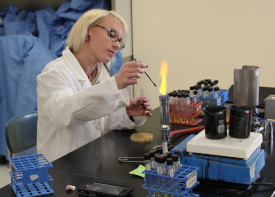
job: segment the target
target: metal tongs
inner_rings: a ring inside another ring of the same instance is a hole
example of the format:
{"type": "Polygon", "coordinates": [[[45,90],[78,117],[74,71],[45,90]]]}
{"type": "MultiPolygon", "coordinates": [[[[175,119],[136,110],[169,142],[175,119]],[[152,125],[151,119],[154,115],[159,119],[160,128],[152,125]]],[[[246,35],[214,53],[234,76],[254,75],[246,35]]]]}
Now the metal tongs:
{"type": "Polygon", "coordinates": [[[120,157],[118,158],[119,162],[126,163],[128,162],[133,163],[144,163],[145,161],[144,162],[144,157],[120,157]]]}

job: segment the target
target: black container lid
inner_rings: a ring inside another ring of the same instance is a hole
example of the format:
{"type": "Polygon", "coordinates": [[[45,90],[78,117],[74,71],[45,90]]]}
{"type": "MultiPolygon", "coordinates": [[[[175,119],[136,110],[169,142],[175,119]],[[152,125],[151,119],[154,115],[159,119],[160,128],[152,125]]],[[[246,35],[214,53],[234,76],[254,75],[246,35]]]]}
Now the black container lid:
{"type": "Polygon", "coordinates": [[[214,86],[216,83],[214,81],[210,83],[210,86],[214,86]]]}
{"type": "Polygon", "coordinates": [[[202,81],[197,82],[197,84],[201,84],[200,85],[204,83],[204,80],[200,80],[202,81]]]}
{"type": "Polygon", "coordinates": [[[209,87],[208,88],[208,92],[212,92],[213,91],[213,87],[211,86],[209,87]]]}
{"type": "Polygon", "coordinates": [[[190,90],[187,90],[184,92],[189,94],[190,92],[190,90]]]}
{"type": "Polygon", "coordinates": [[[196,90],[192,93],[196,95],[197,95],[197,91],[196,90]]]}
{"type": "Polygon", "coordinates": [[[176,89],[175,91],[174,89],[173,93],[177,93],[176,89]]]}
{"type": "Polygon", "coordinates": [[[204,86],[206,87],[202,87],[204,88],[201,90],[206,91],[208,90],[208,87],[204,86]]]}
{"type": "Polygon", "coordinates": [[[169,151],[166,153],[168,156],[168,158],[172,158],[172,153],[173,152],[169,151]]]}
{"type": "Polygon", "coordinates": [[[155,154],[155,159],[154,157],[155,161],[155,162],[159,162],[159,158],[160,154],[155,154]]]}
{"type": "Polygon", "coordinates": [[[179,155],[172,155],[173,161],[177,162],[179,159],[179,155]]]}
{"type": "Polygon", "coordinates": [[[178,92],[181,93],[183,91],[179,89],[178,92]]]}
{"type": "Polygon", "coordinates": [[[171,97],[172,96],[172,92],[170,92],[166,94],[169,95],[171,97]]]}
{"type": "Polygon", "coordinates": [[[201,84],[197,84],[196,87],[198,87],[198,89],[201,89],[201,84]]]}
{"type": "Polygon", "coordinates": [[[165,158],[165,161],[168,157],[168,154],[166,153],[164,155],[163,153],[163,157],[165,158]]]}
{"type": "Polygon", "coordinates": [[[157,152],[158,153],[163,154],[163,150],[162,147],[158,147],[156,148],[157,152]]]}
{"type": "Polygon", "coordinates": [[[214,80],[215,84],[219,83],[218,82],[218,80],[214,80]]]}
{"type": "Polygon", "coordinates": [[[159,159],[159,163],[161,164],[165,163],[165,159],[164,156],[160,156],[158,157],[159,159]]]}
{"type": "Polygon", "coordinates": [[[151,158],[154,157],[156,152],[154,151],[150,151],[147,153],[149,153],[151,158]]]}
{"type": "Polygon", "coordinates": [[[176,150],[174,151],[175,155],[179,155],[180,157],[180,150],[176,150]]]}
{"type": "Polygon", "coordinates": [[[178,98],[182,98],[183,96],[183,94],[182,93],[178,93],[177,96],[178,98]]]}
{"type": "Polygon", "coordinates": [[[198,86],[194,86],[194,90],[199,90],[199,87],[198,86]]]}
{"type": "Polygon", "coordinates": [[[219,87],[214,87],[214,91],[219,91],[219,87]]]}
{"type": "Polygon", "coordinates": [[[211,83],[211,79],[205,79],[205,81],[208,81],[206,82],[211,83]]]}
{"type": "Polygon", "coordinates": [[[190,90],[193,90],[194,88],[194,86],[190,86],[190,90]]]}
{"type": "Polygon", "coordinates": [[[174,165],[173,164],[173,159],[172,158],[168,158],[166,161],[168,166],[174,165]]]}
{"type": "Polygon", "coordinates": [[[172,95],[174,97],[178,96],[177,95],[177,92],[173,92],[172,95]]]}
{"type": "Polygon", "coordinates": [[[168,146],[168,151],[170,151],[176,146],[174,146],[170,144],[168,146]]]}
{"type": "Polygon", "coordinates": [[[144,160],[150,160],[150,158],[151,158],[149,153],[145,153],[144,156],[144,160]]]}

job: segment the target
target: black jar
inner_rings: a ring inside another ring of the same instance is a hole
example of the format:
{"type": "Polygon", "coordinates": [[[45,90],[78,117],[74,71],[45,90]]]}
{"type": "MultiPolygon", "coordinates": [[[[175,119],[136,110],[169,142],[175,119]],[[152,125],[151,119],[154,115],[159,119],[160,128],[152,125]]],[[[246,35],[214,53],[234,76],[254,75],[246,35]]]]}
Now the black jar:
{"type": "Polygon", "coordinates": [[[203,109],[204,113],[205,133],[207,138],[212,139],[221,139],[226,137],[227,136],[226,123],[226,110],[227,108],[223,106],[210,106],[203,109]]]}
{"type": "Polygon", "coordinates": [[[231,137],[238,138],[248,138],[250,135],[251,128],[252,112],[252,108],[248,106],[238,106],[232,105],[231,107],[230,105],[230,110],[229,129],[229,134],[231,137]]]}

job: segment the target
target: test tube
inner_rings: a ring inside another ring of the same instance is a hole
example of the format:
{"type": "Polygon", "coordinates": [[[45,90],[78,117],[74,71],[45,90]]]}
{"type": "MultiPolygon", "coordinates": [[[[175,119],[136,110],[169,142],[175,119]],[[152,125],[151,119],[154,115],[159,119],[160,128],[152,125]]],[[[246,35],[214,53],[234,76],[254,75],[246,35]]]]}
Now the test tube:
{"type": "MultiPolygon", "coordinates": [[[[142,104],[144,99],[145,92],[143,88],[141,88],[140,93],[140,98],[139,103],[142,104]]],[[[140,112],[144,112],[143,106],[141,104],[140,108],[140,112]]]]}

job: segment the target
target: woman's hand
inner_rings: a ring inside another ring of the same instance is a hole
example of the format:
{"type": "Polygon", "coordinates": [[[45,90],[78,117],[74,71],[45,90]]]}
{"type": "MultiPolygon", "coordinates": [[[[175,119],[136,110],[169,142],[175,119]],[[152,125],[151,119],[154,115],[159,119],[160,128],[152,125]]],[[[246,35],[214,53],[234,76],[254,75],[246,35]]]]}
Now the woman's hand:
{"type": "Polygon", "coordinates": [[[141,74],[145,73],[143,68],[146,68],[147,66],[146,64],[139,62],[128,62],[123,65],[122,66],[120,70],[115,76],[115,77],[117,83],[118,89],[122,89],[127,87],[129,85],[138,83],[138,79],[141,78],[141,74]]]}
{"type": "Polygon", "coordinates": [[[139,96],[138,98],[134,98],[130,99],[130,103],[129,106],[126,107],[126,111],[128,116],[145,116],[150,117],[153,115],[147,111],[151,111],[153,109],[150,106],[149,100],[151,100],[147,97],[143,97],[143,100],[140,100],[139,96]]]}

